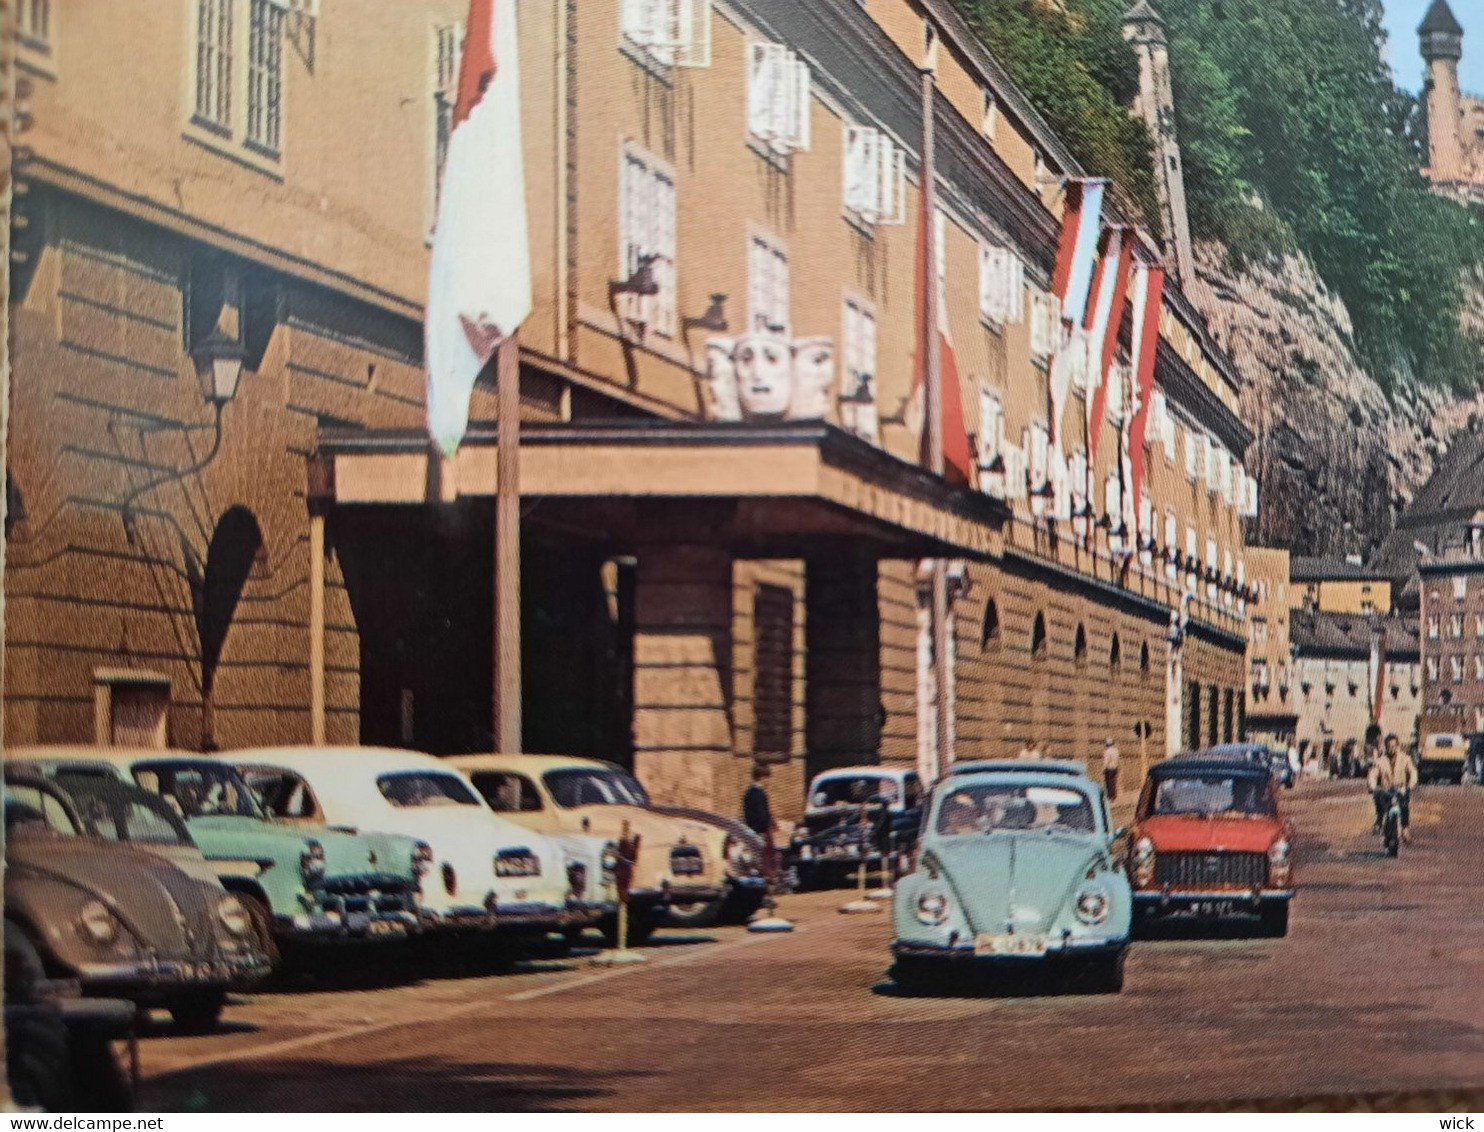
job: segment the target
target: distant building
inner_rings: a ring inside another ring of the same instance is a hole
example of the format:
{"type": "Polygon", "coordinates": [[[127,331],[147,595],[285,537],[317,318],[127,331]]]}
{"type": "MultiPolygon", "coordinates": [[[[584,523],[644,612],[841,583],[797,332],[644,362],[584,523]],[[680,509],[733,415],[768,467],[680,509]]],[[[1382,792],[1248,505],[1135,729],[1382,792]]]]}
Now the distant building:
{"type": "Polygon", "coordinates": [[[1392,604],[1392,583],[1385,573],[1365,566],[1357,560],[1343,560],[1297,556],[1291,560],[1290,577],[1293,585],[1290,591],[1294,607],[1323,612],[1366,614],[1390,611],[1392,604]]]}
{"type": "Polygon", "coordinates": [[[1425,560],[1419,565],[1424,683],[1424,721],[1428,730],[1470,732],[1484,730],[1484,554],[1478,547],[1461,549],[1445,557],[1425,560]]]}
{"type": "Polygon", "coordinates": [[[1255,596],[1249,607],[1248,681],[1245,691],[1245,734],[1247,738],[1285,746],[1294,739],[1298,720],[1292,673],[1289,596],[1290,588],[1290,554],[1285,549],[1249,547],[1247,553],[1248,577],[1255,596]]]}
{"type": "Polygon", "coordinates": [[[1418,30],[1421,50],[1428,71],[1424,93],[1429,156],[1429,166],[1423,171],[1438,191],[1484,204],[1484,97],[1465,94],[1460,88],[1458,71],[1463,52],[1463,30],[1446,0],[1434,0],[1418,30]]]}

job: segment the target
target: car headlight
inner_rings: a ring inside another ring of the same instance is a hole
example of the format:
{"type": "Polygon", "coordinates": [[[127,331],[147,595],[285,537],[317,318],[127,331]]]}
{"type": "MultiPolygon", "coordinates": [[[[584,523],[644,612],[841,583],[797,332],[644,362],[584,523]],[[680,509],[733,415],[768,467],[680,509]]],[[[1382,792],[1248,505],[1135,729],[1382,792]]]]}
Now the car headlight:
{"type": "Polygon", "coordinates": [[[1153,881],[1155,873],[1155,864],[1156,852],[1154,844],[1149,837],[1141,837],[1133,844],[1133,870],[1135,882],[1141,884],[1147,884],[1153,881]]]}
{"type": "Polygon", "coordinates": [[[1078,896],[1075,905],[1075,915],[1080,922],[1087,925],[1098,925],[1107,919],[1109,912],[1109,899],[1104,891],[1096,889],[1082,891],[1078,896]]]}
{"type": "Polygon", "coordinates": [[[934,891],[925,891],[918,896],[916,907],[916,917],[923,925],[936,927],[944,924],[948,918],[949,901],[945,893],[934,891]]]}
{"type": "Polygon", "coordinates": [[[1268,856],[1270,863],[1277,868],[1288,864],[1291,847],[1289,841],[1280,838],[1269,847],[1268,856]]]}
{"type": "Polygon", "coordinates": [[[252,925],[252,919],[246,908],[235,895],[228,894],[219,901],[217,907],[217,915],[222,926],[230,935],[240,937],[248,933],[252,925]]]}
{"type": "Polygon", "coordinates": [[[301,854],[300,862],[301,874],[306,884],[312,884],[320,880],[324,877],[326,869],[324,847],[318,840],[310,838],[305,840],[305,847],[301,854]]]}
{"type": "Polygon", "coordinates": [[[111,912],[101,901],[91,900],[84,904],[79,913],[77,928],[83,938],[98,946],[106,946],[112,943],[118,938],[119,928],[118,922],[111,912]]]}

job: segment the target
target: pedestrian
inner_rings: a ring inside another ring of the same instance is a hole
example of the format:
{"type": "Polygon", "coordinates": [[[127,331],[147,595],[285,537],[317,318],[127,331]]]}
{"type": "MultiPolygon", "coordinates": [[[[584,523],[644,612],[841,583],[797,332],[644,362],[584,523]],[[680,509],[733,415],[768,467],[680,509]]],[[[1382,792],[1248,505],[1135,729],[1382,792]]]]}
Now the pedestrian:
{"type": "Polygon", "coordinates": [[[1117,793],[1120,753],[1112,738],[1107,736],[1104,742],[1103,757],[1103,774],[1107,796],[1110,802],[1115,801],[1117,797],[1117,793]]]}
{"type": "Polygon", "coordinates": [[[752,782],[745,790],[742,801],[743,823],[761,838],[763,845],[763,865],[765,876],[770,884],[776,883],[778,872],[777,852],[774,839],[777,824],[772,815],[769,796],[764,784],[771,774],[767,764],[756,763],[752,772],[752,782]]]}

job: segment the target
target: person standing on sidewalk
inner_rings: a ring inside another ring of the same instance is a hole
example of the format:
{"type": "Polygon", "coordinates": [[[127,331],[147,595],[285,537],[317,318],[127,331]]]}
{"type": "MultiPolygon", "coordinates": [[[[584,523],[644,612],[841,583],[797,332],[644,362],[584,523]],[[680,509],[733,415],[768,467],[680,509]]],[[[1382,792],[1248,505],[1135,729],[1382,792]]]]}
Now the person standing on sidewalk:
{"type": "Polygon", "coordinates": [[[778,876],[777,852],[774,840],[777,824],[771,813],[770,799],[764,784],[771,774],[767,764],[759,763],[754,766],[751,783],[745,790],[742,801],[743,823],[763,840],[763,865],[765,875],[770,884],[776,883],[778,876]]]}
{"type": "Polygon", "coordinates": [[[1112,738],[1107,736],[1104,743],[1103,756],[1103,773],[1106,792],[1110,803],[1116,800],[1120,757],[1119,751],[1112,738]]]}

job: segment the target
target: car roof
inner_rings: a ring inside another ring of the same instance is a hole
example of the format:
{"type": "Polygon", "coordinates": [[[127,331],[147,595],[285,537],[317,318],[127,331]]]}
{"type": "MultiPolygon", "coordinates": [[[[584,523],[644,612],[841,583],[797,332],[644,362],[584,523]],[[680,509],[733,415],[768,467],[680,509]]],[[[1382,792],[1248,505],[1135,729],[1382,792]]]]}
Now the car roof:
{"type": "Polygon", "coordinates": [[[535,774],[539,774],[558,769],[597,769],[630,773],[616,763],[586,757],[554,754],[536,754],[479,753],[448,756],[444,761],[466,772],[482,770],[520,770],[535,774]]]}
{"type": "Polygon", "coordinates": [[[195,761],[210,760],[213,756],[183,750],[158,748],[108,747],[87,744],[56,744],[9,748],[5,749],[4,756],[8,762],[80,762],[89,761],[114,765],[127,765],[142,759],[166,760],[179,759],[195,761]]]}
{"type": "Polygon", "coordinates": [[[974,760],[956,763],[944,773],[944,777],[975,773],[1015,771],[1060,775],[1088,776],[1086,764],[1075,760],[1023,760],[1004,758],[996,759],[974,760]]]}
{"type": "Polygon", "coordinates": [[[978,783],[995,783],[1012,782],[1017,784],[1058,788],[1079,788],[1086,793],[1101,792],[1101,788],[1086,774],[1070,774],[1064,770],[1046,769],[1037,763],[1020,763],[1008,760],[992,760],[1004,766],[987,766],[982,769],[951,773],[938,780],[935,793],[946,797],[951,789],[978,783]]]}
{"type": "Polygon", "coordinates": [[[816,774],[810,782],[817,783],[836,777],[846,777],[867,776],[900,778],[909,773],[916,773],[915,767],[874,764],[862,764],[860,765],[833,768],[816,774]]]}
{"type": "Polygon", "coordinates": [[[337,765],[346,765],[378,773],[441,769],[455,773],[456,769],[445,760],[423,752],[397,748],[347,746],[343,747],[283,746],[220,751],[214,757],[218,760],[238,765],[280,766],[289,769],[319,772],[337,765]]]}
{"type": "Polygon", "coordinates": [[[1222,757],[1199,753],[1190,753],[1171,758],[1155,764],[1149,768],[1149,776],[1159,778],[1192,777],[1213,773],[1266,779],[1270,776],[1267,768],[1256,766],[1247,759],[1232,755],[1222,757]]]}

